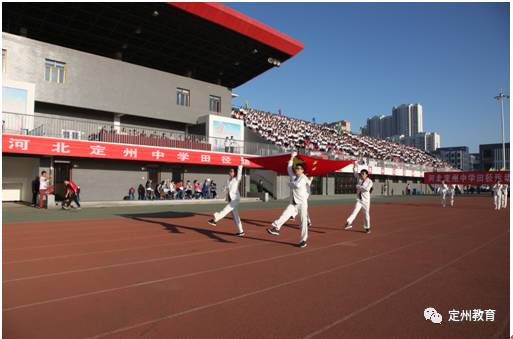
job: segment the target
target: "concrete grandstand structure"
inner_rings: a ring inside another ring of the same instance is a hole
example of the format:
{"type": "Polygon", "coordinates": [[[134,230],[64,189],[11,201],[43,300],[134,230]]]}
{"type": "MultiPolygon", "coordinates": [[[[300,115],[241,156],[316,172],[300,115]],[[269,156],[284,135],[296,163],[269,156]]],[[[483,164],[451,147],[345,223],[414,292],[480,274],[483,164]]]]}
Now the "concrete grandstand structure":
{"type": "MultiPolygon", "coordinates": [[[[241,154],[250,156],[275,154],[285,151],[280,145],[253,131],[240,120],[232,117],[232,90],[299,53],[304,48],[301,43],[251,18],[218,3],[5,3],[3,16],[3,199],[30,201],[32,179],[43,169],[52,174],[57,196],[62,193],[64,180],[71,178],[81,186],[81,199],[85,201],[121,200],[129,189],[151,178],[155,182],[168,178],[176,181],[212,179],[220,183],[224,180],[227,166],[233,166],[241,154]],[[108,154],[112,150],[120,151],[119,155],[108,154]],[[233,140],[226,145],[228,135],[233,140]]],[[[400,194],[407,182],[422,192],[429,189],[422,184],[423,172],[442,167],[441,163],[394,158],[371,155],[380,153],[371,139],[360,138],[361,144],[373,150],[366,158],[370,170],[373,166],[377,194],[400,194]]],[[[242,194],[248,194],[252,181],[263,180],[265,188],[276,198],[288,197],[285,178],[269,171],[248,167],[242,186],[242,194]]],[[[313,194],[334,194],[351,193],[354,188],[351,175],[343,172],[316,180],[313,194]]]]}

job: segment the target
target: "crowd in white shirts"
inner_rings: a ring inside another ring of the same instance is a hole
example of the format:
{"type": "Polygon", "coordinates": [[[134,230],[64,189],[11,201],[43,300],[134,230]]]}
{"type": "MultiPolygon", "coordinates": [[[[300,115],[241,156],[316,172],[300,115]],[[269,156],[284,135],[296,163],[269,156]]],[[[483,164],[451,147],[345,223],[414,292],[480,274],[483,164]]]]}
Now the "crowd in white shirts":
{"type": "Polygon", "coordinates": [[[451,166],[422,150],[410,146],[398,144],[365,136],[356,135],[346,132],[339,133],[335,128],[324,125],[250,108],[246,109],[241,108],[232,111],[232,117],[243,120],[247,127],[265,139],[272,142],[286,150],[301,149],[323,152],[327,154],[338,154],[344,156],[351,156],[359,158],[369,158],[377,160],[400,161],[405,163],[428,166],[438,168],[451,166]]]}

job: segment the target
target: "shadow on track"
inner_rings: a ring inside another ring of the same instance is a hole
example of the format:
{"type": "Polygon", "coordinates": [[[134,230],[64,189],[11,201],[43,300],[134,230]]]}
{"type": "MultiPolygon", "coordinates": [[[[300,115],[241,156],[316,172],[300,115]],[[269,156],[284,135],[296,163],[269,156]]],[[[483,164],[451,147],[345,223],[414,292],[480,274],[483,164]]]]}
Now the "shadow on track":
{"type": "MultiPolygon", "coordinates": [[[[221,243],[237,243],[226,239],[222,237],[224,236],[237,238],[241,238],[232,233],[217,230],[213,229],[196,227],[171,223],[166,220],[161,220],[165,218],[183,218],[197,216],[204,216],[201,214],[197,214],[190,212],[161,212],[157,213],[120,214],[119,216],[146,223],[158,224],[170,233],[179,234],[183,234],[185,230],[192,231],[221,243]],[[158,219],[152,219],[154,218],[160,218],[158,219]]],[[[260,241],[294,246],[298,245],[295,243],[256,237],[245,235],[243,238],[260,241]]],[[[225,219],[231,219],[230,217],[225,219]]]]}

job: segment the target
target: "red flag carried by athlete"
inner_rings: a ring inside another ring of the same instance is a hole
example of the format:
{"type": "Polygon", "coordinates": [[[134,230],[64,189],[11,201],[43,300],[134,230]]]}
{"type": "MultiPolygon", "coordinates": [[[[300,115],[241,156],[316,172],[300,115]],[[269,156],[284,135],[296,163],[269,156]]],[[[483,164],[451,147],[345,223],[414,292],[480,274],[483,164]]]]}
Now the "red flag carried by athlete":
{"type": "MultiPolygon", "coordinates": [[[[321,176],[340,170],[353,163],[353,160],[331,160],[308,156],[299,153],[294,160],[294,164],[301,163],[305,166],[305,174],[308,176],[321,176]]],[[[291,154],[282,154],[273,156],[248,158],[250,161],[267,169],[272,170],[280,174],[287,175],[287,167],[291,154]]]]}

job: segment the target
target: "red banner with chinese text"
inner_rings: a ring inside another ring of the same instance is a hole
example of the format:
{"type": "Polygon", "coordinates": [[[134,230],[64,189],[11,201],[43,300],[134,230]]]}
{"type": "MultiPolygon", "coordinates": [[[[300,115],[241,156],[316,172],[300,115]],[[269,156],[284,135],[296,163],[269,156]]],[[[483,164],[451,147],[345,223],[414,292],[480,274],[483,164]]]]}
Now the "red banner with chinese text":
{"type": "MultiPolygon", "coordinates": [[[[353,160],[331,160],[308,156],[307,155],[299,154],[294,160],[294,164],[301,163],[305,166],[305,174],[309,176],[322,176],[340,170],[353,163],[353,160]]],[[[257,164],[261,165],[263,168],[272,170],[280,174],[287,175],[287,168],[290,158],[290,154],[278,155],[253,158],[252,161],[257,164]]]]}
{"type": "MultiPolygon", "coordinates": [[[[98,158],[128,160],[194,164],[225,166],[239,166],[241,155],[235,154],[196,150],[183,149],[111,143],[39,137],[19,135],[3,134],[2,139],[3,153],[29,154],[72,157],[98,158]]],[[[250,159],[246,159],[244,166],[249,167],[260,168],[260,166],[251,162],[250,159]]]]}
{"type": "Polygon", "coordinates": [[[442,180],[447,184],[468,185],[493,185],[498,179],[503,183],[509,184],[509,171],[490,171],[488,172],[428,172],[424,173],[424,184],[441,184],[442,180]]]}

